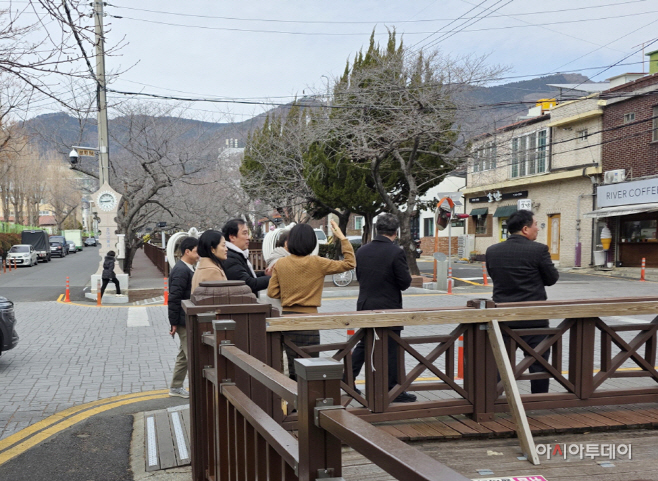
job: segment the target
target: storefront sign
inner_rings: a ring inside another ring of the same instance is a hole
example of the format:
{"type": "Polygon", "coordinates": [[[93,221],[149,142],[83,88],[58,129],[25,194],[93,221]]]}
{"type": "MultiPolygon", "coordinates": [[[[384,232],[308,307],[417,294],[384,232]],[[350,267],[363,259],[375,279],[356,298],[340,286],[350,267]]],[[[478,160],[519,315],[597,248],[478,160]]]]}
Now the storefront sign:
{"type": "MultiPolygon", "coordinates": [[[[505,200],[525,198],[529,195],[527,190],[525,191],[520,191],[508,193],[502,193],[500,200],[505,200]]],[[[477,197],[469,198],[469,203],[480,203],[489,202],[490,200],[488,196],[477,197]]]]}
{"type": "Polygon", "coordinates": [[[597,186],[597,204],[598,208],[626,205],[650,203],[654,203],[658,202],[658,177],[652,179],[604,185],[597,186]]]}
{"type": "Polygon", "coordinates": [[[530,199],[525,199],[521,200],[517,200],[517,210],[523,210],[532,211],[532,200],[530,199]]]}

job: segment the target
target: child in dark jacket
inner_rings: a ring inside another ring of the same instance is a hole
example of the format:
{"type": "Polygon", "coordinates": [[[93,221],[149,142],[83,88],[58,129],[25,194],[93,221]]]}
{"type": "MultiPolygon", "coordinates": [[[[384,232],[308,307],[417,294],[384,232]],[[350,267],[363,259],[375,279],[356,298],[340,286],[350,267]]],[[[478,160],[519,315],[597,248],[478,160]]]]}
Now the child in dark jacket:
{"type": "Polygon", "coordinates": [[[101,299],[110,280],[114,283],[116,288],[116,294],[121,295],[120,287],[119,282],[115,275],[114,270],[116,254],[114,251],[109,251],[106,255],[103,264],[102,278],[101,299]]]}

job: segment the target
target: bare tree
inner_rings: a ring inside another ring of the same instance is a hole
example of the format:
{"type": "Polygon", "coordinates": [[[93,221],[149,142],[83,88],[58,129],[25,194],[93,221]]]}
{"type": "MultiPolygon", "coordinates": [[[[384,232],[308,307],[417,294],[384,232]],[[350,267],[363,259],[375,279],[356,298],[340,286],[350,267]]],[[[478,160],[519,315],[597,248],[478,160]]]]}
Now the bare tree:
{"type": "MultiPolygon", "coordinates": [[[[31,98],[50,98],[63,105],[74,107],[70,97],[62,96],[60,81],[64,78],[90,79],[95,87],[97,83],[92,68],[93,57],[89,54],[96,42],[92,16],[93,8],[87,0],[28,0],[21,3],[11,3],[9,7],[0,11],[0,73],[15,80],[31,98]]],[[[110,46],[106,50],[106,54],[112,54],[115,49],[110,46]]]]}
{"type": "MultiPolygon", "coordinates": [[[[206,124],[190,121],[184,117],[185,108],[181,106],[165,106],[154,103],[126,103],[115,110],[119,115],[114,119],[111,134],[115,146],[110,165],[110,182],[113,188],[123,196],[119,208],[117,222],[119,231],[126,235],[126,258],[123,269],[129,273],[136,250],[144,243],[136,234],[148,224],[169,219],[172,225],[182,225],[186,208],[184,201],[178,195],[184,184],[196,189],[197,196],[205,196],[204,189],[214,181],[205,177],[209,166],[216,164],[217,140],[210,133],[206,124]]],[[[96,166],[90,160],[76,164],[75,169],[96,178],[98,174],[96,166]]]]}
{"type": "Polygon", "coordinates": [[[285,223],[296,222],[307,222],[311,217],[308,211],[309,199],[313,197],[313,193],[306,180],[304,156],[314,139],[315,131],[309,127],[311,120],[308,113],[297,104],[294,104],[285,116],[268,117],[263,127],[250,133],[240,171],[242,175],[242,186],[253,200],[273,207],[280,215],[285,223]]]}
{"type": "Polygon", "coordinates": [[[422,206],[421,197],[428,189],[438,184],[462,159],[459,132],[460,113],[467,107],[463,104],[463,95],[467,90],[491,80],[501,69],[486,67],[483,58],[453,59],[435,52],[411,51],[398,42],[394,31],[389,33],[388,44],[382,48],[371,38],[368,50],[364,53],[360,52],[334,87],[332,112],[318,128],[324,127],[324,133],[317,133],[335,153],[369,170],[376,189],[388,210],[400,219],[400,244],[405,250],[412,273],[418,274],[411,231],[411,220],[422,206]]]}
{"type": "Polygon", "coordinates": [[[52,207],[53,214],[57,225],[57,230],[61,231],[65,222],[71,217],[75,215],[76,209],[80,205],[82,193],[78,184],[78,179],[63,161],[52,160],[47,165],[47,201],[52,207]]]}

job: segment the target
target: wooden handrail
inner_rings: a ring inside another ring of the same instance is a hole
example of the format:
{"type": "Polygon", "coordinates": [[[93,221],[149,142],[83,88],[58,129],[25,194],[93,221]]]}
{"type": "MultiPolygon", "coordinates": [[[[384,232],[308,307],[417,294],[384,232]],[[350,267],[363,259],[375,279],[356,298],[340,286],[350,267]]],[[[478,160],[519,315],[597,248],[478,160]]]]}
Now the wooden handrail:
{"type": "Polygon", "coordinates": [[[531,306],[517,307],[498,307],[490,309],[451,309],[431,311],[413,312],[401,310],[362,311],[340,314],[317,314],[301,316],[290,316],[275,318],[268,318],[267,332],[279,332],[316,329],[321,330],[351,328],[349,329],[423,325],[484,323],[496,320],[500,322],[566,318],[584,318],[656,314],[658,310],[658,298],[646,301],[630,298],[617,303],[614,299],[607,302],[579,302],[555,304],[547,303],[535,303],[531,306]]]}
{"type": "Polygon", "coordinates": [[[236,347],[231,345],[218,347],[220,354],[246,373],[292,405],[296,407],[297,399],[297,383],[288,377],[272,368],[266,364],[245,353],[236,347]]]}
{"type": "Polygon", "coordinates": [[[465,481],[469,479],[440,463],[424,453],[343,409],[319,410],[318,415],[319,427],[330,433],[363,455],[375,464],[396,478],[408,481],[465,481]]]}

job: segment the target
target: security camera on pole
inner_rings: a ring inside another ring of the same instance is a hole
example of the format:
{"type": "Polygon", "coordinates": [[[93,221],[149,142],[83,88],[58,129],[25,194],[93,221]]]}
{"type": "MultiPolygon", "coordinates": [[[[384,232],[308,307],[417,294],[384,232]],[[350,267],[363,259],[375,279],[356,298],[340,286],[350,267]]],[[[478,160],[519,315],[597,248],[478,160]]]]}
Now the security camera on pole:
{"type": "MultiPolygon", "coordinates": [[[[96,72],[94,76],[96,81],[97,93],[98,121],[98,148],[80,147],[74,147],[69,155],[71,164],[76,165],[80,156],[98,156],[99,162],[99,190],[92,194],[92,198],[97,208],[98,214],[98,234],[100,242],[99,254],[101,258],[98,269],[91,277],[91,293],[86,294],[91,298],[95,298],[98,282],[102,274],[104,258],[108,251],[123,252],[119,244],[118,228],[116,220],[118,209],[122,196],[110,187],[109,180],[109,157],[108,124],[106,96],[106,84],[104,62],[103,5],[103,1],[93,0],[94,11],[96,50],[96,72]]],[[[115,273],[122,291],[128,292],[128,275],[123,272],[118,262],[115,266],[115,273]]],[[[128,302],[128,296],[115,298],[106,298],[104,302],[128,302]]],[[[114,289],[113,285],[106,288],[108,293],[114,289]]]]}

